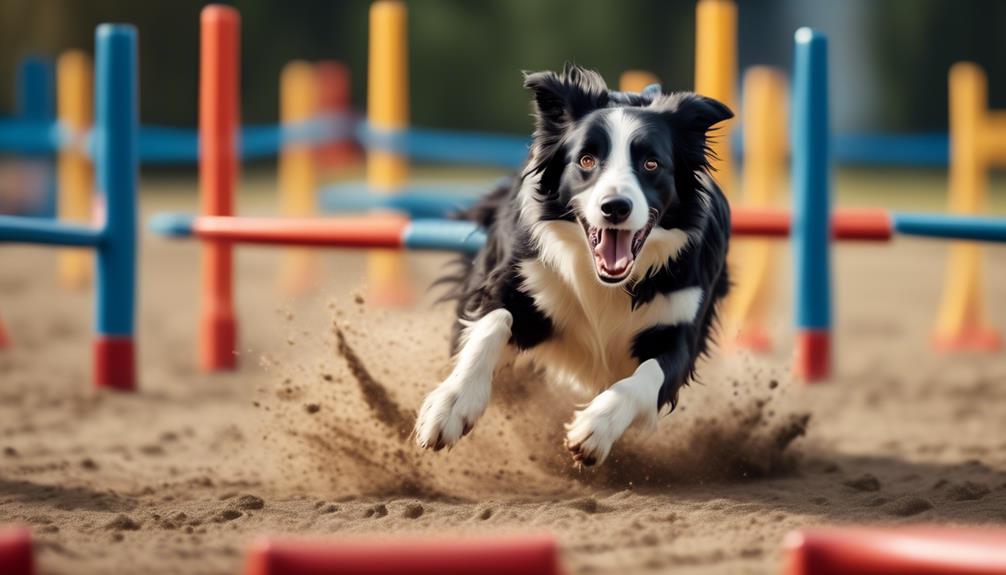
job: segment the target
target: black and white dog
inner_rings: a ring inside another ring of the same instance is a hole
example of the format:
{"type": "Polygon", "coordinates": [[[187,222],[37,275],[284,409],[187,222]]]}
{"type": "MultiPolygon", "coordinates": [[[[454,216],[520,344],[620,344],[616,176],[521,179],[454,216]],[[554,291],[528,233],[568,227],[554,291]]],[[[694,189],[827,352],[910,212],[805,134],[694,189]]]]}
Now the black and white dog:
{"type": "Polygon", "coordinates": [[[630,93],[609,91],[598,73],[568,64],[561,73],[542,72],[525,75],[525,87],[533,91],[536,125],[529,161],[512,185],[498,189],[467,215],[487,228],[487,243],[457,277],[458,323],[454,339],[456,362],[451,375],[426,397],[414,430],[419,446],[436,450],[451,446],[471,430],[488,404],[494,371],[506,351],[527,354],[552,377],[571,382],[597,395],[567,425],[566,446],[579,465],[602,463],[614,443],[634,421],[654,426],[663,406],[676,407],[678,391],[692,377],[696,361],[707,349],[717,304],[729,290],[726,262],[730,227],[728,202],[709,174],[709,136],[712,126],[733,116],[720,102],[691,93],[661,94],[659,90],[630,93]]]}

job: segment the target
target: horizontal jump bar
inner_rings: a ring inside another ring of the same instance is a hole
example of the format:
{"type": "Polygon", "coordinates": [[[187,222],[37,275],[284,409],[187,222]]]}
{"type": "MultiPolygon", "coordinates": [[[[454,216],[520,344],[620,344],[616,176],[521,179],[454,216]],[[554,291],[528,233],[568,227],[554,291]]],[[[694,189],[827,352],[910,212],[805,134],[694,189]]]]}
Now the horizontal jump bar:
{"type": "Polygon", "coordinates": [[[327,186],[320,191],[320,206],[323,211],[330,212],[355,213],[376,210],[390,210],[400,212],[415,218],[443,218],[455,212],[467,209],[474,205],[485,192],[495,186],[489,182],[464,185],[426,184],[410,184],[397,189],[392,193],[377,193],[364,183],[342,184],[327,186]]]}
{"type": "Polygon", "coordinates": [[[207,240],[270,245],[297,245],[323,247],[372,248],[448,251],[467,253],[477,252],[485,242],[485,232],[472,222],[446,219],[412,220],[400,215],[386,214],[358,217],[298,218],[254,218],[223,216],[194,216],[183,214],[158,214],[150,220],[150,229],[160,235],[179,238],[192,237],[207,240]]]}
{"type": "MultiPolygon", "coordinates": [[[[831,219],[832,237],[837,240],[862,241],[889,241],[892,236],[892,226],[890,213],[882,210],[864,210],[842,210],[834,212],[831,219]]],[[[732,233],[739,236],[786,237],[790,235],[792,217],[789,212],[775,209],[735,208],[731,212],[732,233]]]]}
{"type": "Polygon", "coordinates": [[[16,216],[0,215],[0,242],[87,247],[96,247],[103,241],[104,235],[103,231],[92,227],[62,223],[52,220],[20,217],[16,216]]]}
{"type": "Polygon", "coordinates": [[[972,216],[896,213],[892,217],[894,230],[900,234],[938,238],[995,242],[1006,242],[1006,218],[993,218],[972,216]]]}
{"type": "MultiPolygon", "coordinates": [[[[450,251],[472,253],[478,250],[486,239],[485,232],[472,222],[442,219],[424,219],[410,220],[403,216],[387,214],[354,217],[350,216],[321,218],[252,218],[226,216],[205,217],[162,213],[151,220],[151,229],[161,235],[243,243],[361,248],[379,248],[450,251]]],[[[832,216],[832,235],[835,240],[866,241],[889,241],[895,232],[908,235],[1001,242],[1006,242],[1006,220],[974,217],[914,214],[892,214],[879,210],[842,210],[832,216]]],[[[788,237],[791,226],[791,215],[784,211],[739,209],[732,214],[732,231],[736,236],[788,237]]]]}
{"type": "Polygon", "coordinates": [[[239,243],[374,248],[402,248],[402,235],[409,223],[408,218],[396,215],[385,215],[361,217],[300,218],[267,218],[224,216],[194,216],[183,214],[160,214],[151,219],[150,226],[155,233],[173,237],[195,237],[201,239],[239,243]]]}

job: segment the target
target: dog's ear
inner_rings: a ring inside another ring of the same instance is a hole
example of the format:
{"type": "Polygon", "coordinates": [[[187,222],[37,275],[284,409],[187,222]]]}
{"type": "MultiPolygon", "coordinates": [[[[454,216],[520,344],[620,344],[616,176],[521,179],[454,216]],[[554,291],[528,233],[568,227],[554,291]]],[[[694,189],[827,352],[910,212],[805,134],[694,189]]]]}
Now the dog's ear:
{"type": "Polygon", "coordinates": [[[671,125],[676,155],[685,161],[691,170],[709,170],[709,159],[714,157],[708,144],[715,135],[716,125],[733,117],[733,112],[725,105],[715,99],[688,92],[672,94],[656,99],[650,107],[663,113],[671,125]]]}
{"type": "Polygon", "coordinates": [[[592,111],[606,106],[609,100],[608,89],[602,77],[596,71],[585,69],[574,64],[567,63],[561,73],[549,71],[530,73],[525,73],[524,87],[533,92],[536,121],[536,136],[557,136],[571,123],[581,118],[592,111]]]}

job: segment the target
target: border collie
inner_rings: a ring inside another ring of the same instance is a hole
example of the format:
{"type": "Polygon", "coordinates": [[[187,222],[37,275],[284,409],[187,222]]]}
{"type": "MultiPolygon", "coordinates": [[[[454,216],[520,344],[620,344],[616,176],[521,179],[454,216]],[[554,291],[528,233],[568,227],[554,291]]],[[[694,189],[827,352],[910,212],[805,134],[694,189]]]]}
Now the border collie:
{"type": "Polygon", "coordinates": [[[713,126],[734,115],[723,103],[692,93],[662,94],[657,85],[637,94],[609,91],[598,72],[567,64],[562,72],[526,73],[524,86],[532,92],[536,124],[528,162],[513,182],[492,192],[466,216],[487,229],[487,243],[474,257],[463,260],[462,274],[444,279],[456,281],[458,323],[454,335],[455,366],[449,377],[427,396],[416,421],[415,436],[419,447],[437,450],[451,446],[470,432],[489,402],[494,371],[509,351],[527,355],[552,378],[570,382],[595,395],[567,424],[565,444],[577,466],[603,463],[614,443],[635,421],[653,428],[663,407],[675,408],[679,389],[692,378],[697,359],[706,352],[716,318],[716,306],[729,290],[726,262],[730,225],[729,207],[723,194],[711,177],[709,136],[713,126]]]}

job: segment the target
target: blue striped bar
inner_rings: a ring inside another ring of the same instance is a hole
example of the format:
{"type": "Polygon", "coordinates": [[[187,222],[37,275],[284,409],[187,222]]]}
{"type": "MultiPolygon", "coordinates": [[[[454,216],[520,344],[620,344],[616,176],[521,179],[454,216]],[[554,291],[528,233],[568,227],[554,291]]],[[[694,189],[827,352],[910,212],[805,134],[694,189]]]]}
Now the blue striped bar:
{"type": "Polygon", "coordinates": [[[993,218],[970,216],[934,214],[893,213],[892,218],[894,231],[898,234],[936,238],[993,242],[1006,242],[1006,218],[993,218]]]}
{"type": "Polygon", "coordinates": [[[406,249],[413,250],[428,250],[447,251],[471,254],[476,253],[484,244],[486,240],[486,233],[474,223],[466,221],[450,220],[427,219],[411,221],[403,234],[403,244],[406,249]]]}

